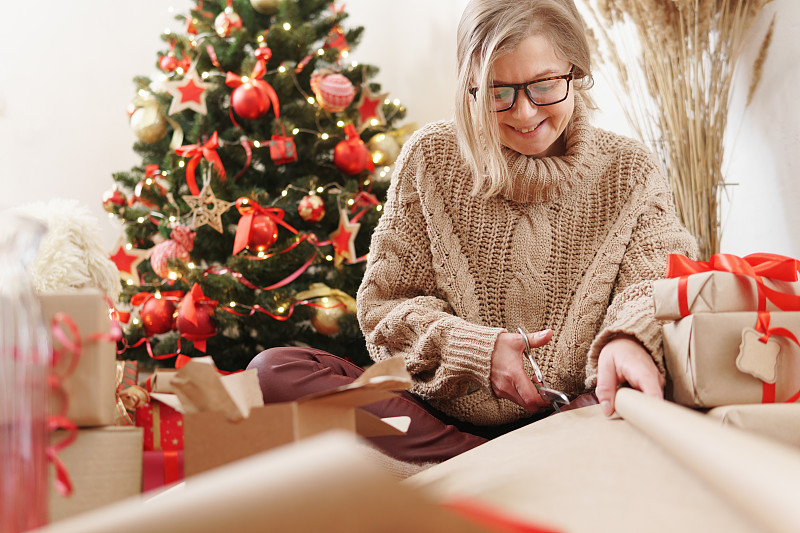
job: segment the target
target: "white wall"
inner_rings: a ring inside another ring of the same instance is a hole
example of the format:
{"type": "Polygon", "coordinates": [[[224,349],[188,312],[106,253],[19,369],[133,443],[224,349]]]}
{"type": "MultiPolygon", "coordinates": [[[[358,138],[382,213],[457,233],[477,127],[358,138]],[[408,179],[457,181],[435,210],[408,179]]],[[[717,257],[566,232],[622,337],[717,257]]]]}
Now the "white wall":
{"type": "MultiPolygon", "coordinates": [[[[68,3],[15,2],[0,38],[4,55],[0,69],[0,207],[53,198],[74,198],[89,206],[101,224],[106,247],[111,248],[121,231],[116,223],[106,217],[101,204],[102,194],[112,186],[111,173],[141,163],[132,148],[135,138],[128,125],[125,109],[134,96],[132,77],[156,74],[156,52],[164,47],[159,37],[164,28],[183,31],[171,11],[185,12],[191,0],[138,0],[134,2],[98,2],[78,0],[68,3]]],[[[795,90],[800,80],[797,58],[800,40],[800,4],[795,0],[774,0],[779,16],[772,47],[756,102],[730,123],[742,125],[731,153],[729,181],[738,182],[727,210],[722,251],[743,254],[762,250],[800,257],[800,238],[793,229],[800,224],[800,188],[794,156],[800,146],[800,109],[795,90]]],[[[423,123],[452,116],[455,64],[455,29],[466,0],[346,0],[349,24],[366,26],[362,42],[350,57],[382,68],[377,79],[392,98],[399,98],[408,108],[407,122],[423,123]]],[[[604,112],[595,119],[599,126],[629,135],[630,130],[621,118],[616,100],[606,91],[601,72],[594,93],[604,112]]],[[[748,51],[754,55],[757,42],[748,51]]]]}

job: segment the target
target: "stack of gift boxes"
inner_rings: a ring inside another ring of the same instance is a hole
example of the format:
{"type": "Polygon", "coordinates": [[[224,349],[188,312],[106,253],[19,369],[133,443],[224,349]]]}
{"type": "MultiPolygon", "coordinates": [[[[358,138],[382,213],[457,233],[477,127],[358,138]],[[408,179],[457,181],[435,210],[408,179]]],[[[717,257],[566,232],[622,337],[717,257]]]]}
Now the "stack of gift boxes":
{"type": "MultiPolygon", "coordinates": [[[[101,293],[94,291],[82,291],[77,293],[43,295],[39,296],[44,318],[52,326],[54,351],[58,353],[53,372],[55,385],[51,398],[51,415],[64,415],[77,429],[61,429],[51,434],[51,444],[57,451],[57,461],[63,464],[71,490],[66,495],[58,491],[54,482],[50,482],[49,513],[51,521],[63,519],[139,493],[141,489],[143,429],[129,425],[130,415],[123,406],[118,408],[117,390],[135,382],[136,368],[133,364],[118,363],[108,304],[101,293]],[[70,443],[62,448],[58,445],[65,442],[70,443]]],[[[59,474],[54,465],[51,469],[51,478],[59,474]]]]}
{"type": "Polygon", "coordinates": [[[693,261],[678,255],[670,256],[667,278],[652,283],[656,318],[667,321],[663,326],[664,353],[668,372],[667,397],[686,406],[705,410],[727,422],[800,446],[800,380],[800,282],[797,277],[798,262],[789,258],[768,254],[754,254],[743,258],[719,253],[706,262],[693,261]]]}

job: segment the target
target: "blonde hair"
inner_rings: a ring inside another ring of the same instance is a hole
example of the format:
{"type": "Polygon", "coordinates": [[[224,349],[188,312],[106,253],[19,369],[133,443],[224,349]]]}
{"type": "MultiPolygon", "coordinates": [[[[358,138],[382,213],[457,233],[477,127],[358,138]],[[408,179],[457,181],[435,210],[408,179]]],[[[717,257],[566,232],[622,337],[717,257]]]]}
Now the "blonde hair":
{"type": "Polygon", "coordinates": [[[570,62],[574,67],[574,89],[580,92],[589,89],[592,85],[590,50],[583,21],[572,0],[472,0],[464,10],[457,30],[457,81],[454,123],[460,148],[475,177],[472,193],[490,197],[509,187],[512,179],[503,156],[495,114],[491,109],[489,89],[494,64],[497,58],[514,50],[521,41],[532,35],[541,35],[549,40],[557,56],[570,62]],[[476,102],[469,93],[469,88],[478,87],[476,102]]]}

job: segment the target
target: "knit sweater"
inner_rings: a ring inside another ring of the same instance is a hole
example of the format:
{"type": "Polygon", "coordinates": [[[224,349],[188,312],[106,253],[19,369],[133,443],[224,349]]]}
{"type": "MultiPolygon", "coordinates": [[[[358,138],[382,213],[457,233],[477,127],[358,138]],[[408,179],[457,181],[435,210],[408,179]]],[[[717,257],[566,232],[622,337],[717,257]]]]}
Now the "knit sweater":
{"type": "MultiPolygon", "coordinates": [[[[439,410],[461,420],[481,425],[503,424],[531,415],[518,405],[494,395],[490,381],[491,357],[498,334],[523,327],[529,332],[551,328],[555,332],[549,343],[532,351],[549,385],[574,397],[595,388],[599,350],[617,333],[633,335],[649,350],[659,371],[664,373],[660,326],[653,316],[651,280],[663,277],[669,252],[696,256],[696,242],[677,219],[668,183],[652,153],[639,142],[590,126],[585,105],[577,98],[562,157],[532,158],[504,148],[504,155],[514,177],[512,186],[490,199],[472,195],[473,177],[459,150],[452,121],[433,122],[415,133],[403,148],[395,168],[383,214],[373,234],[366,273],[357,295],[357,315],[374,361],[401,354],[414,381],[411,391],[439,410]]],[[[527,374],[534,376],[529,363],[522,358],[527,374]]]]}

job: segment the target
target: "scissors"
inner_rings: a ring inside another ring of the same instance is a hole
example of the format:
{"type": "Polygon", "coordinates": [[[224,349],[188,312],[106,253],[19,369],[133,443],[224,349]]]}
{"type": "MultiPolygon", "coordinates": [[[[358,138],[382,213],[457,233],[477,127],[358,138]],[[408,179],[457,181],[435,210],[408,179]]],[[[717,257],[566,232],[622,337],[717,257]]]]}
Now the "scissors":
{"type": "Polygon", "coordinates": [[[559,404],[565,405],[569,403],[569,399],[563,392],[549,388],[543,378],[543,375],[540,368],[533,357],[525,330],[519,326],[518,331],[522,337],[525,345],[524,353],[531,365],[535,375],[534,384],[540,396],[547,401],[552,403],[553,408],[556,412],[560,412],[559,404]]]}

